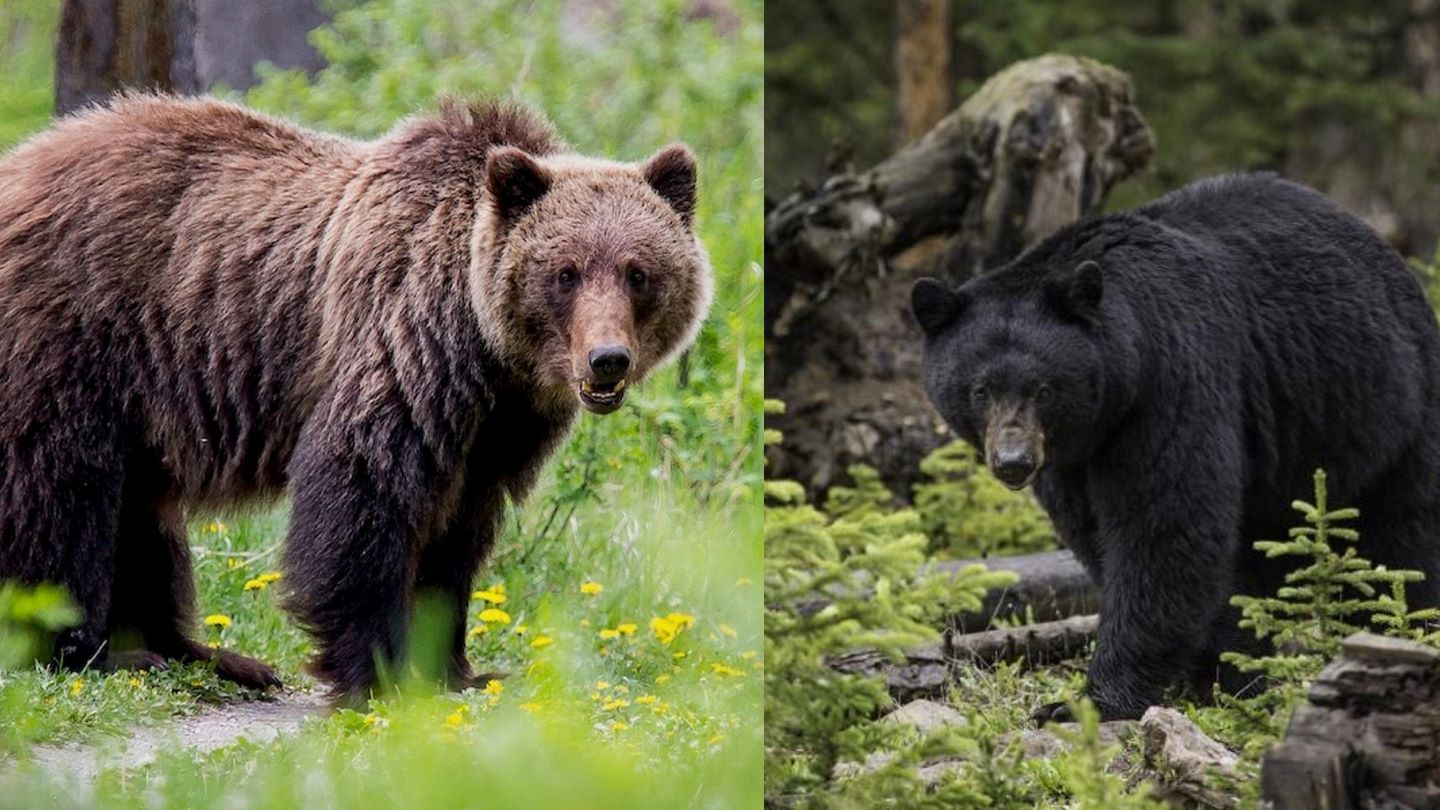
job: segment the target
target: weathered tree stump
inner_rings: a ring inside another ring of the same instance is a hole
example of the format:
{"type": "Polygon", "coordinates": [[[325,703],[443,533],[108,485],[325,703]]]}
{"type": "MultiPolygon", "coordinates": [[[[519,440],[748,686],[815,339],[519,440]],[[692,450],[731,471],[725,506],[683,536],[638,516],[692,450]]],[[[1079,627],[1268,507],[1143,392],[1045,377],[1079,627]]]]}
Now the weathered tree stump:
{"type": "Polygon", "coordinates": [[[1361,632],[1345,640],[1340,656],[1325,667],[1310,689],[1308,703],[1299,707],[1291,719],[1285,740],[1266,754],[1262,770],[1262,797],[1276,810],[1322,810],[1357,807],[1440,807],[1440,650],[1416,643],[1361,632]]]}
{"type": "Polygon", "coordinates": [[[1011,259],[1026,246],[1082,216],[1097,212],[1111,186],[1148,164],[1154,150],[1153,138],[1133,101],[1130,80],[1120,71],[1087,59],[1053,55],[1018,63],[998,74],[924,136],[861,175],[841,173],[777,203],[766,217],[766,394],[788,402],[787,413],[774,422],[787,435],[783,447],[771,448],[774,474],[802,482],[813,494],[838,481],[851,463],[867,462],[907,498],[919,458],[947,439],[920,388],[920,334],[907,313],[909,289],[918,275],[935,274],[958,280],[1011,259]]]}

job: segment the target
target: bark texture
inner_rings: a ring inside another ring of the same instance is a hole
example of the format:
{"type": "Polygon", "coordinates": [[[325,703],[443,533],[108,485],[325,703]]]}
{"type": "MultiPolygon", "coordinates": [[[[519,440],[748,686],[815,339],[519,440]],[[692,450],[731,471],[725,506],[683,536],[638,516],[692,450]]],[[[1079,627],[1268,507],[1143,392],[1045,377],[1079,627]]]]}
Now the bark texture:
{"type": "Polygon", "coordinates": [[[107,98],[124,88],[189,94],[199,91],[194,52],[196,20],[194,0],[65,0],[56,44],[56,115],[62,115],[107,98]]]}
{"type": "Polygon", "coordinates": [[[895,52],[902,144],[922,136],[950,110],[952,79],[951,74],[952,30],[951,0],[901,0],[896,5],[899,29],[895,52]]]}
{"type": "Polygon", "coordinates": [[[1285,740],[1266,754],[1262,772],[1262,799],[1275,810],[1326,809],[1369,807],[1440,807],[1440,652],[1419,643],[1361,633],[1346,639],[1340,656],[1327,665],[1310,689],[1308,702],[1298,707],[1292,716],[1285,740]]]}
{"type": "Polygon", "coordinates": [[[815,188],[803,189],[772,207],[766,219],[766,394],[788,402],[787,413],[773,424],[787,435],[783,447],[771,449],[774,475],[799,481],[814,494],[840,480],[848,466],[861,461],[877,468],[886,482],[907,498],[919,458],[950,438],[920,390],[920,336],[906,309],[913,279],[928,274],[959,280],[1014,258],[1024,247],[1080,217],[1097,212],[1111,187],[1148,164],[1154,152],[1153,136],[1135,106],[1129,77],[1111,67],[1083,58],[1053,55],[1018,63],[998,74],[921,138],[862,174],[839,171],[815,188]]]}

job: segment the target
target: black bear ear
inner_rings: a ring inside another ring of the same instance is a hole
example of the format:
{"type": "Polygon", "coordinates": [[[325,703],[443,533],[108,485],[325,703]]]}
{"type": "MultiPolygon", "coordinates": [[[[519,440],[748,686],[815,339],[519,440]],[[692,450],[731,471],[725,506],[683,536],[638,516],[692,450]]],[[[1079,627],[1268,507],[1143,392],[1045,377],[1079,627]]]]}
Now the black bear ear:
{"type": "Polygon", "coordinates": [[[673,144],[662,149],[647,161],[642,170],[646,182],[676,211],[687,226],[692,223],[696,202],[697,180],[696,158],[689,148],[682,144],[673,144]]]}
{"type": "Polygon", "coordinates": [[[551,180],[549,172],[527,153],[513,146],[499,146],[486,153],[485,178],[486,188],[497,211],[504,221],[510,221],[521,215],[549,191],[551,180]]]}
{"type": "Polygon", "coordinates": [[[1081,317],[1088,317],[1096,311],[1102,297],[1103,285],[1100,266],[1094,260],[1086,260],[1071,268],[1063,268],[1051,271],[1043,281],[1045,299],[1061,313],[1081,317]]]}
{"type": "Polygon", "coordinates": [[[965,300],[964,295],[953,290],[947,285],[936,279],[927,277],[917,280],[912,289],[911,308],[916,320],[926,334],[931,334],[952,322],[960,313],[963,308],[965,300]]]}

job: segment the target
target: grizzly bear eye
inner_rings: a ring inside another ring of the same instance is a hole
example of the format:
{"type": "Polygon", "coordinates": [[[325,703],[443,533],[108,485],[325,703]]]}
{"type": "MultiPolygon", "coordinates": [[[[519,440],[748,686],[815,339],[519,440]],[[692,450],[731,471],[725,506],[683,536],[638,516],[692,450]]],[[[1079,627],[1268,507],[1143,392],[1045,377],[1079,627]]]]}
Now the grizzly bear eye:
{"type": "Polygon", "coordinates": [[[1035,399],[1037,403],[1043,404],[1047,403],[1053,399],[1054,393],[1053,388],[1047,384],[1041,384],[1037,389],[1035,395],[1035,399]]]}
{"type": "Polygon", "coordinates": [[[571,290],[578,286],[580,279],[577,271],[572,267],[566,267],[561,270],[557,276],[557,282],[562,289],[567,290],[571,290]]]}
{"type": "Polygon", "coordinates": [[[647,276],[645,272],[637,268],[629,268],[627,275],[627,281],[631,289],[637,291],[643,289],[647,281],[647,276]]]}

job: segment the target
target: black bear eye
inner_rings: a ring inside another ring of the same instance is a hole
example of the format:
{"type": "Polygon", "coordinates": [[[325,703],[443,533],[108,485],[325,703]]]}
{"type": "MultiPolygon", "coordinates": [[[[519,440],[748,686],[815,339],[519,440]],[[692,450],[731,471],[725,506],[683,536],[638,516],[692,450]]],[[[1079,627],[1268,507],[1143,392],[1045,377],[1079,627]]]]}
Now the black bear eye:
{"type": "Polygon", "coordinates": [[[647,281],[647,276],[645,272],[637,268],[630,268],[627,273],[627,281],[631,289],[638,291],[644,287],[647,281]]]}
{"type": "Polygon", "coordinates": [[[1036,402],[1042,404],[1047,403],[1053,399],[1054,393],[1053,388],[1047,384],[1041,384],[1036,391],[1035,398],[1036,402]]]}
{"type": "Polygon", "coordinates": [[[578,286],[580,280],[578,272],[572,267],[567,266],[561,270],[557,276],[557,282],[562,289],[571,290],[578,286]]]}
{"type": "Polygon", "coordinates": [[[982,404],[988,399],[988,392],[983,384],[974,387],[971,392],[972,399],[977,404],[982,404]]]}

